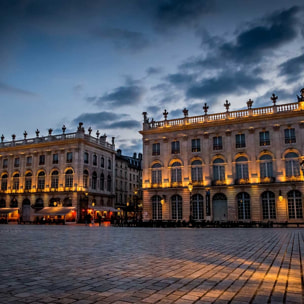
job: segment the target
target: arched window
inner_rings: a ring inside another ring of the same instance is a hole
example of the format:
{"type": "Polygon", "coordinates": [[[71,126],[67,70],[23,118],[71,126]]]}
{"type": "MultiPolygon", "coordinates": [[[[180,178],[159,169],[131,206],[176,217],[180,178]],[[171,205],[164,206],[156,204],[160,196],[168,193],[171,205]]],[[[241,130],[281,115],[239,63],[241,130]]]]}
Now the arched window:
{"type": "Polygon", "coordinates": [[[224,181],[225,179],[225,171],[224,160],[220,158],[216,158],[213,162],[213,179],[215,182],[218,181],[224,181]]]}
{"type": "Polygon", "coordinates": [[[272,219],[276,219],[276,212],[275,195],[274,193],[269,191],[264,191],[261,196],[262,200],[262,205],[263,217],[264,221],[265,219],[269,220],[272,219]]]}
{"type": "Polygon", "coordinates": [[[269,178],[273,177],[273,165],[272,158],[271,156],[266,154],[266,155],[261,156],[259,160],[260,160],[260,176],[262,179],[265,178],[269,178]]]}
{"type": "Polygon", "coordinates": [[[6,201],[3,199],[1,199],[0,202],[0,208],[5,208],[6,206],[6,201]]]}
{"type": "Polygon", "coordinates": [[[171,167],[171,181],[172,183],[177,182],[182,182],[181,165],[179,162],[174,162],[171,167]]]}
{"type": "Polygon", "coordinates": [[[161,164],[159,163],[154,163],[156,164],[152,165],[152,184],[158,184],[158,185],[162,183],[162,173],[161,164]]]}
{"type": "Polygon", "coordinates": [[[65,187],[73,187],[73,170],[69,169],[68,169],[65,174],[65,187]]]}
{"type": "Polygon", "coordinates": [[[292,219],[302,219],[303,217],[302,200],[301,196],[301,192],[297,190],[292,190],[287,193],[288,203],[288,208],[289,218],[292,219]]]}
{"type": "Polygon", "coordinates": [[[97,186],[97,173],[94,171],[92,175],[92,189],[96,190],[97,186]]]}
{"type": "Polygon", "coordinates": [[[66,197],[63,201],[63,207],[71,207],[72,205],[72,199],[70,197],[66,197]]]}
{"type": "Polygon", "coordinates": [[[191,178],[192,182],[199,182],[203,181],[202,166],[202,161],[198,160],[194,160],[191,164],[191,178]]]}
{"type": "Polygon", "coordinates": [[[42,190],[43,189],[45,188],[45,173],[46,172],[42,171],[38,173],[38,189],[42,190]]]}
{"type": "Polygon", "coordinates": [[[241,220],[247,220],[251,218],[250,211],[250,197],[248,193],[244,192],[237,194],[238,213],[238,219],[241,220]]]}
{"type": "Polygon", "coordinates": [[[245,180],[249,178],[248,169],[248,159],[246,157],[242,156],[236,159],[236,178],[237,180],[244,179],[246,179],[245,180]]]}
{"type": "Polygon", "coordinates": [[[44,207],[44,203],[42,199],[43,198],[37,198],[35,202],[35,203],[34,207],[37,208],[43,208],[44,207]]]}
{"type": "Polygon", "coordinates": [[[32,186],[32,174],[31,172],[27,172],[25,176],[25,190],[30,190],[32,186]]]}
{"type": "Polygon", "coordinates": [[[107,191],[110,192],[112,191],[112,179],[110,175],[108,175],[107,180],[107,191]]]}
{"type": "Polygon", "coordinates": [[[19,182],[20,184],[19,177],[20,177],[19,173],[14,173],[13,178],[13,190],[18,190],[19,188],[19,182]]]}
{"type": "Polygon", "coordinates": [[[173,195],[171,199],[171,205],[172,219],[175,220],[182,220],[183,215],[182,214],[182,197],[178,195],[173,195]]]}
{"type": "Polygon", "coordinates": [[[104,174],[102,173],[101,172],[100,179],[100,190],[102,190],[103,192],[104,188],[104,182],[105,182],[104,178],[104,174]]]}
{"type": "Polygon", "coordinates": [[[49,207],[58,207],[60,204],[60,198],[56,197],[58,198],[51,198],[49,203],[49,207]]]}
{"type": "Polygon", "coordinates": [[[18,202],[16,198],[13,198],[10,203],[10,207],[13,208],[17,208],[18,206],[18,202]]]}
{"type": "Polygon", "coordinates": [[[7,175],[6,173],[2,175],[1,182],[1,190],[3,191],[7,190],[8,174],[7,175]]]}
{"type": "Polygon", "coordinates": [[[292,152],[288,153],[287,153],[285,157],[285,163],[286,177],[296,177],[300,176],[300,168],[298,156],[296,153],[292,152]]]}
{"type": "Polygon", "coordinates": [[[162,210],[161,197],[159,196],[153,196],[152,199],[152,219],[155,220],[162,220],[162,210]]]}
{"type": "Polygon", "coordinates": [[[56,170],[54,170],[51,174],[51,188],[57,189],[58,188],[59,180],[59,172],[56,170]]]}
{"type": "Polygon", "coordinates": [[[89,175],[88,170],[84,170],[83,173],[83,186],[84,188],[88,188],[88,183],[89,175]]]}
{"type": "Polygon", "coordinates": [[[191,197],[192,202],[192,211],[193,219],[196,220],[202,220],[204,216],[203,207],[203,196],[199,194],[196,194],[191,197]]]}

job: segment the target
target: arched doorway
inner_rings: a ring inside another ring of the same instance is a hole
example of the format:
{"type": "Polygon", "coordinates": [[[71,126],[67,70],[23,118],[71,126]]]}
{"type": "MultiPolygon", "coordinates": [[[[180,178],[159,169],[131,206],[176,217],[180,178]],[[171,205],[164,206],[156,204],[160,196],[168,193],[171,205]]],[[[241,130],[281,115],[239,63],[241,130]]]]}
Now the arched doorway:
{"type": "Polygon", "coordinates": [[[222,193],[218,193],[213,196],[212,204],[213,216],[213,220],[216,221],[227,221],[228,219],[228,212],[227,197],[222,193]]]}
{"type": "Polygon", "coordinates": [[[30,200],[27,198],[23,200],[22,205],[22,218],[20,220],[23,222],[30,222],[31,220],[31,216],[30,218],[31,212],[30,200]]]}

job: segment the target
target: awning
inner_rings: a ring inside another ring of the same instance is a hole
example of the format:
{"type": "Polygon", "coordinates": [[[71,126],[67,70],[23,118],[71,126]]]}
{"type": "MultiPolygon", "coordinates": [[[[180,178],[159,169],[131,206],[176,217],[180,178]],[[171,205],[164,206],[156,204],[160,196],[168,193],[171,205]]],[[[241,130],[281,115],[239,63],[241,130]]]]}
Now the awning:
{"type": "Polygon", "coordinates": [[[51,216],[60,215],[65,215],[75,210],[75,207],[44,207],[44,208],[38,211],[36,211],[35,215],[47,215],[51,216]]]}
{"type": "Polygon", "coordinates": [[[19,210],[19,208],[0,208],[0,214],[7,214],[12,213],[19,210]]]}
{"type": "Polygon", "coordinates": [[[106,206],[96,206],[92,207],[92,205],[90,208],[95,210],[93,211],[100,211],[115,212],[120,212],[121,210],[116,209],[112,207],[106,206]]]}

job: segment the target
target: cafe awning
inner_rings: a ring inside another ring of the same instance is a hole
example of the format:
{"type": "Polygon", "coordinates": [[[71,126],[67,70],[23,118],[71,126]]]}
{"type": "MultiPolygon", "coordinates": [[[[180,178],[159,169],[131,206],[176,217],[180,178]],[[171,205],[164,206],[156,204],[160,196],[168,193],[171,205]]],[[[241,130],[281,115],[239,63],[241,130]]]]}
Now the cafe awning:
{"type": "Polygon", "coordinates": [[[35,215],[44,216],[48,215],[51,216],[61,215],[65,215],[75,210],[75,207],[44,207],[44,208],[38,211],[36,211],[35,215]]]}
{"type": "Polygon", "coordinates": [[[0,214],[7,214],[12,213],[19,210],[19,208],[0,208],[0,214]]]}
{"type": "Polygon", "coordinates": [[[106,206],[91,206],[90,208],[95,210],[93,211],[102,211],[113,212],[117,212],[122,211],[117,209],[116,209],[112,207],[106,206]]]}

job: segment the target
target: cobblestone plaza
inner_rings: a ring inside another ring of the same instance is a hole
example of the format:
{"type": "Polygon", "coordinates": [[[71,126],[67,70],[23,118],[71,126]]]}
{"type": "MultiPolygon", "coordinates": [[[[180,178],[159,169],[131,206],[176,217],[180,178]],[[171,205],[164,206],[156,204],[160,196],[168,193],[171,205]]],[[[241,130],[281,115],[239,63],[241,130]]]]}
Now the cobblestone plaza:
{"type": "Polygon", "coordinates": [[[79,304],[102,303],[126,304],[131,303],[291,303],[303,303],[303,273],[304,231],[300,229],[220,229],[215,228],[201,229],[177,228],[173,229],[68,225],[62,226],[23,225],[0,225],[0,303],[75,303],[79,304]]]}

